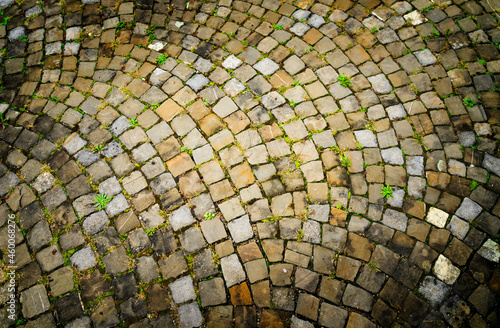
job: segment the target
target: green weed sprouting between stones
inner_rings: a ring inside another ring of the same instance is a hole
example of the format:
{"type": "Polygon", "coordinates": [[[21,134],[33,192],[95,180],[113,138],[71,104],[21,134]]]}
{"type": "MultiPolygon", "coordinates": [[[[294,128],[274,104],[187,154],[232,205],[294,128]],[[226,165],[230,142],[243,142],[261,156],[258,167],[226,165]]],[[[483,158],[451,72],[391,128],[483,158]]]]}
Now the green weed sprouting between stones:
{"type": "Polygon", "coordinates": [[[156,57],[156,63],[160,65],[163,65],[165,63],[169,56],[166,54],[161,54],[161,55],[156,57]]]}
{"type": "Polygon", "coordinates": [[[304,238],[303,229],[299,229],[297,233],[297,240],[299,241],[303,241],[304,238]]]}
{"type": "Polygon", "coordinates": [[[130,120],[128,121],[131,126],[134,127],[138,126],[138,122],[137,118],[133,117],[135,118],[128,119],[130,120]]]}
{"type": "Polygon", "coordinates": [[[4,128],[9,125],[8,120],[9,119],[5,118],[3,113],[0,113],[0,123],[2,127],[2,129],[6,129],[4,128]]]}
{"type": "Polygon", "coordinates": [[[393,193],[392,187],[388,185],[385,187],[382,186],[381,189],[382,190],[381,193],[382,194],[384,198],[394,198],[393,193]]]}
{"type": "Polygon", "coordinates": [[[184,146],[181,147],[181,152],[186,152],[190,155],[192,154],[193,150],[193,149],[188,148],[184,146]]]}
{"type": "Polygon", "coordinates": [[[351,166],[351,163],[348,157],[343,153],[341,153],[340,156],[340,161],[342,166],[346,167],[346,168],[351,166]]]}
{"type": "Polygon", "coordinates": [[[470,185],[470,190],[472,191],[476,189],[479,184],[476,180],[473,180],[470,185]]]}
{"type": "Polygon", "coordinates": [[[94,147],[94,151],[98,153],[102,153],[100,152],[104,149],[104,145],[97,145],[94,147]]]}
{"type": "Polygon", "coordinates": [[[150,26],[147,30],[147,33],[149,42],[153,42],[151,41],[155,40],[156,36],[155,37],[154,30],[155,30],[157,26],[155,25],[150,26]]]}
{"type": "MultiPolygon", "coordinates": [[[[12,18],[10,17],[3,17],[3,21],[1,23],[0,21],[0,26],[5,25],[7,25],[8,21],[12,18]]],[[[0,15],[3,15],[3,11],[2,12],[1,10],[0,15]]]]}
{"type": "Polygon", "coordinates": [[[470,108],[476,105],[476,102],[470,99],[470,97],[468,97],[463,100],[463,104],[470,108]]]}
{"type": "Polygon", "coordinates": [[[94,200],[96,204],[95,206],[98,210],[99,211],[103,210],[109,203],[113,198],[113,196],[108,196],[104,193],[103,193],[96,195],[96,196],[94,200]]]}
{"type": "Polygon", "coordinates": [[[341,86],[348,88],[351,84],[350,78],[344,75],[340,74],[338,78],[339,81],[341,86]]]}
{"type": "Polygon", "coordinates": [[[208,212],[204,214],[204,219],[207,220],[212,219],[217,215],[214,213],[208,212]]]}
{"type": "Polygon", "coordinates": [[[436,6],[433,5],[426,7],[421,10],[422,13],[425,13],[429,11],[435,7],[436,6]]]}

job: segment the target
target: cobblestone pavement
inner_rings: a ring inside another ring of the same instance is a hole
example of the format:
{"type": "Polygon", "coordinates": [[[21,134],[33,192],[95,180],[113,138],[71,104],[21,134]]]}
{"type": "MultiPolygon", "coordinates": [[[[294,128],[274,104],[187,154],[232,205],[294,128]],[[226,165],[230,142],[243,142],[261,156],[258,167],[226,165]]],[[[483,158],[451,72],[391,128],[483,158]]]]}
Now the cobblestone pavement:
{"type": "Polygon", "coordinates": [[[98,0],[64,1],[0,0],[1,91],[0,164],[0,311],[1,327],[308,327],[497,327],[500,320],[500,245],[500,111],[499,0],[470,1],[320,0],[281,1],[275,0],[229,1],[142,0],[137,2],[98,0]],[[10,317],[9,267],[16,264],[15,315],[10,317]],[[9,242],[8,214],[15,214],[16,236],[9,242]],[[15,245],[15,262],[7,250],[15,245]]]}

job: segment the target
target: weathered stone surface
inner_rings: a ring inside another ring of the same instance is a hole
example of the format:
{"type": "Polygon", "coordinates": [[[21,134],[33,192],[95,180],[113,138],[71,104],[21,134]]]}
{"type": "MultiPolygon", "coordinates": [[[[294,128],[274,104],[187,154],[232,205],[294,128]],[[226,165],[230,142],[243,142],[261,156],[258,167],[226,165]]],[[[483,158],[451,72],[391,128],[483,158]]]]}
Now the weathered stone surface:
{"type": "Polygon", "coordinates": [[[83,271],[88,269],[96,265],[96,260],[95,255],[91,248],[87,247],[76,252],[72,255],[70,259],[72,263],[78,270],[83,271]]]}
{"type": "Polygon", "coordinates": [[[433,207],[429,209],[426,219],[426,221],[440,228],[443,228],[447,222],[448,214],[445,212],[436,208],[433,207]]]}
{"type": "Polygon", "coordinates": [[[195,222],[196,221],[193,217],[188,207],[187,206],[183,206],[177,210],[172,213],[169,220],[174,230],[178,230],[195,222]]]}
{"type": "MultiPolygon", "coordinates": [[[[8,243],[15,252],[21,303],[15,319],[0,319],[2,326],[131,327],[299,327],[486,326],[494,323],[498,276],[500,216],[499,97],[496,89],[500,72],[499,33],[490,1],[311,1],[278,1],[154,2],[150,0],[118,3],[93,0],[63,3],[0,0],[4,20],[0,27],[2,82],[0,94],[0,234],[14,236],[0,240],[4,263],[9,264],[8,243]],[[27,302],[30,291],[46,287],[41,294],[27,302]],[[107,195],[110,201],[97,206],[97,195],[107,195]],[[392,191],[387,199],[380,193],[384,187],[392,191]]],[[[7,270],[0,278],[7,290],[7,270]]],[[[9,300],[5,292],[0,304],[9,300]]]]}
{"type": "Polygon", "coordinates": [[[383,223],[389,227],[396,229],[396,230],[405,231],[406,229],[408,219],[406,215],[405,214],[391,209],[387,209],[384,213],[383,220],[382,218],[382,223],[383,223]]]}
{"type": "Polygon", "coordinates": [[[460,270],[456,267],[452,265],[451,261],[442,255],[440,255],[437,260],[434,266],[433,271],[439,279],[446,283],[450,285],[454,283],[460,274],[460,270]]]}
{"type": "Polygon", "coordinates": [[[348,284],[345,291],[342,299],[343,303],[349,306],[357,308],[367,312],[371,310],[373,301],[373,296],[369,293],[360,288],[353,286],[355,285],[348,284]]]}
{"type": "Polygon", "coordinates": [[[236,254],[233,254],[229,256],[221,259],[221,265],[224,278],[228,287],[232,286],[244,280],[246,276],[242,266],[236,254]]]}
{"type": "Polygon", "coordinates": [[[224,282],[222,278],[215,278],[200,282],[200,295],[202,306],[210,306],[222,304],[226,302],[226,293],[224,285],[224,282]]]}
{"type": "Polygon", "coordinates": [[[191,277],[185,275],[185,277],[178,279],[169,285],[169,289],[171,290],[173,300],[177,303],[184,303],[188,301],[196,298],[196,295],[194,289],[193,283],[191,277]]]}
{"type": "Polygon", "coordinates": [[[20,300],[23,305],[22,309],[23,315],[27,318],[31,318],[37,315],[45,312],[50,309],[50,305],[45,287],[42,285],[37,285],[23,292],[20,300]]]}
{"type": "Polygon", "coordinates": [[[441,304],[448,295],[451,289],[450,287],[431,276],[427,276],[423,281],[419,289],[423,296],[431,305],[435,306],[441,304]]]}

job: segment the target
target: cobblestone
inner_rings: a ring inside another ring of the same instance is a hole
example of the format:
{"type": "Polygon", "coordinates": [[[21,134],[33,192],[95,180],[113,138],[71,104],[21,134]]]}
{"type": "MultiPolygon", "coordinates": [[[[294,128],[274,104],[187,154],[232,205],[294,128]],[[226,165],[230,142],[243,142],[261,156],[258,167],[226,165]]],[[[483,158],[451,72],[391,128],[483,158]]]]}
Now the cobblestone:
{"type": "MultiPolygon", "coordinates": [[[[102,0],[86,0],[67,4],[1,1],[0,43],[6,52],[1,60],[0,196],[0,232],[7,230],[7,214],[16,216],[16,263],[19,273],[20,309],[17,319],[26,326],[107,327],[114,326],[191,327],[260,326],[325,327],[455,326],[487,327],[497,319],[498,252],[500,172],[498,99],[499,59],[495,3],[475,1],[273,1],[136,1],[117,4],[102,0]],[[97,192],[110,198],[97,208],[97,192]]],[[[4,326],[15,326],[2,315],[4,326]]]]}

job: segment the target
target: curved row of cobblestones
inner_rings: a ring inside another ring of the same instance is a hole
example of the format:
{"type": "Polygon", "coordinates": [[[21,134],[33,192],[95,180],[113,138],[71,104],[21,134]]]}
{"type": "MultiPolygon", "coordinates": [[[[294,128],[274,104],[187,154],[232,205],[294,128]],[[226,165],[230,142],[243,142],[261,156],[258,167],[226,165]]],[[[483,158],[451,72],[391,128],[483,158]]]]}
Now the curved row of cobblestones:
{"type": "Polygon", "coordinates": [[[0,102],[0,263],[0,320],[2,327],[330,327],[496,327],[499,321],[500,267],[500,157],[500,54],[500,1],[290,0],[213,1],[143,0],[134,2],[103,0],[20,1],[0,0],[0,102]],[[16,315],[9,318],[9,215],[15,214],[16,315]]]}

